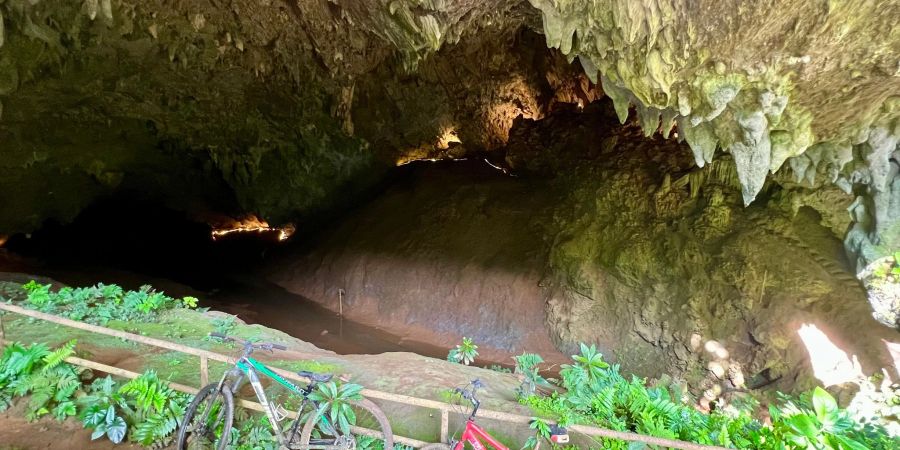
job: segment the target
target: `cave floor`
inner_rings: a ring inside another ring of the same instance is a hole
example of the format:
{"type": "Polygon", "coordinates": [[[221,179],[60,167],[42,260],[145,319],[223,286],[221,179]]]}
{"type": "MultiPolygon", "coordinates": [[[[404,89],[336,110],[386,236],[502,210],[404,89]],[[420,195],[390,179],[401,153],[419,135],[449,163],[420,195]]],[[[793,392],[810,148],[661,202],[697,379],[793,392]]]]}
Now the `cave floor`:
{"type": "MultiPolygon", "coordinates": [[[[289,350],[271,355],[253,355],[269,365],[287,370],[306,370],[350,375],[351,380],[368,388],[445,402],[449,391],[476,378],[481,379],[488,387],[483,391],[482,402],[485,408],[527,415],[533,412],[516,402],[514,392],[519,383],[515,375],[474,367],[465,366],[411,353],[392,352],[375,355],[341,355],[322,349],[282,332],[258,325],[238,323],[230,334],[241,338],[283,343],[289,350]]],[[[27,343],[44,342],[53,347],[77,338],[76,350],[80,357],[138,372],[155,369],[163,379],[194,386],[198,384],[199,360],[190,356],[139,345],[109,337],[7,314],[2,322],[8,339],[27,343]]],[[[164,313],[153,323],[136,323],[112,321],[106,326],[113,328],[227,354],[236,353],[236,348],[206,340],[208,333],[214,330],[213,320],[225,313],[177,310],[164,313]]],[[[388,414],[395,434],[433,442],[439,433],[439,416],[434,411],[377,401],[388,414]]],[[[18,433],[27,435],[25,425],[15,422],[20,415],[13,412],[8,419],[10,427],[3,426],[4,433],[11,433],[9,440],[0,437],[0,442],[16,445],[18,433]]],[[[527,425],[521,430],[509,428],[508,424],[493,428],[505,431],[498,436],[507,436],[511,443],[524,441],[528,435],[527,425]]],[[[62,432],[78,424],[39,421],[35,425],[62,432]]],[[[210,362],[210,379],[216,379],[225,371],[225,364],[210,362]]],[[[486,420],[485,425],[491,427],[491,422],[486,420]]],[[[79,443],[87,444],[87,438],[79,443]]]]}
{"type": "Polygon", "coordinates": [[[79,421],[71,418],[62,422],[46,417],[34,422],[29,422],[24,419],[24,409],[25,401],[19,400],[13,407],[0,414],[0,450],[37,449],[51,448],[61,450],[76,450],[80,449],[103,450],[109,449],[130,450],[143,448],[137,445],[126,442],[115,444],[106,439],[90,440],[91,431],[82,427],[79,421]]]}

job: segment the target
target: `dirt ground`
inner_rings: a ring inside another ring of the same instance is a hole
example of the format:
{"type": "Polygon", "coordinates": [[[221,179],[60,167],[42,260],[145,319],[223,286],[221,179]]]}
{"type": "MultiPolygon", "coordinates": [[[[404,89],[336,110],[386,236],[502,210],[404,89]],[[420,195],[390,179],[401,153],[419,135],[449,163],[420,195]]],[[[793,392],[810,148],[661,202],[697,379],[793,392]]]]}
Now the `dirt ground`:
{"type": "Polygon", "coordinates": [[[60,423],[53,418],[47,417],[35,422],[29,422],[24,419],[23,401],[19,400],[18,404],[0,414],[0,450],[37,449],[49,449],[72,450],[80,449],[103,450],[107,449],[128,450],[140,449],[140,446],[124,443],[117,445],[105,438],[94,441],[90,439],[91,431],[83,428],[79,422],[71,419],[60,423]]]}

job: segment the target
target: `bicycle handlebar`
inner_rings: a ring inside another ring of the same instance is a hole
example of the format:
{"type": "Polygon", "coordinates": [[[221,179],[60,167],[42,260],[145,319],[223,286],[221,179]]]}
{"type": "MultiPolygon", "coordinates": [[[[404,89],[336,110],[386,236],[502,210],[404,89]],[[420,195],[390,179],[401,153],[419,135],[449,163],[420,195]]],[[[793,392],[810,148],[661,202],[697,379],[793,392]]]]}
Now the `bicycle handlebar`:
{"type": "Polygon", "coordinates": [[[464,398],[470,400],[474,399],[477,390],[481,389],[486,387],[486,385],[478,379],[474,379],[464,388],[455,388],[455,392],[460,394],[464,398]]]}
{"type": "Polygon", "coordinates": [[[455,388],[455,392],[459,394],[463,398],[470,401],[473,405],[473,409],[470,418],[474,418],[480,406],[480,401],[476,396],[477,390],[486,387],[486,385],[478,379],[474,379],[464,388],[455,388]]]}
{"type": "Polygon", "coordinates": [[[209,336],[218,338],[224,341],[228,341],[238,343],[244,346],[246,354],[252,353],[253,350],[265,350],[270,352],[274,349],[283,351],[287,350],[287,347],[283,345],[274,343],[257,343],[228,336],[222,333],[214,332],[210,332],[209,336]]]}

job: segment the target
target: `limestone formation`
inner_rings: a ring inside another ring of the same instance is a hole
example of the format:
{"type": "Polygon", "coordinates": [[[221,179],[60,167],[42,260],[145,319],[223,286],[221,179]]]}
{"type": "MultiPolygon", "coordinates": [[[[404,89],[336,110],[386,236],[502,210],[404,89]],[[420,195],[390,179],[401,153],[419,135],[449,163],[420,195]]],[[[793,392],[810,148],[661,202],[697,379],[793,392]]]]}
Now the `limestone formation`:
{"type": "Polygon", "coordinates": [[[584,106],[606,93],[623,123],[633,113],[646,136],[656,133],[687,141],[700,168],[722,157],[735,166],[744,205],[750,205],[770,181],[816,190],[836,185],[854,200],[845,246],[859,268],[900,246],[900,184],[895,156],[900,130],[900,2],[794,0],[753,2],[734,0],[488,0],[285,0],[180,1],[92,0],[62,2],[2,0],[0,8],[0,232],[29,232],[49,219],[68,221],[95,198],[130,189],[196,214],[257,215],[273,223],[310,221],[352,200],[393,166],[417,159],[449,158],[503,149],[515,119],[543,119],[567,103],[584,106]]]}
{"type": "Polygon", "coordinates": [[[579,60],[592,80],[599,78],[623,120],[632,104],[646,132],[656,130],[661,110],[676,115],[680,131],[693,150],[699,167],[711,161],[717,147],[732,153],[743,188],[744,201],[748,204],[756,197],[768,173],[776,173],[788,160],[796,178],[816,187],[818,173],[824,174],[827,181],[864,196],[859,200],[871,206],[865,212],[871,225],[857,228],[847,238],[848,250],[860,258],[860,267],[884,251],[876,249],[880,244],[897,246],[894,229],[896,210],[891,207],[889,188],[894,176],[888,155],[896,150],[897,103],[900,90],[900,35],[894,25],[900,15],[900,4],[893,2],[876,3],[860,1],[828,2],[796,1],[753,4],[737,1],[684,2],[664,0],[598,2],[535,0],[530,2],[541,10],[547,45],[579,60]],[[865,164],[861,168],[847,168],[853,160],[865,164]]]}

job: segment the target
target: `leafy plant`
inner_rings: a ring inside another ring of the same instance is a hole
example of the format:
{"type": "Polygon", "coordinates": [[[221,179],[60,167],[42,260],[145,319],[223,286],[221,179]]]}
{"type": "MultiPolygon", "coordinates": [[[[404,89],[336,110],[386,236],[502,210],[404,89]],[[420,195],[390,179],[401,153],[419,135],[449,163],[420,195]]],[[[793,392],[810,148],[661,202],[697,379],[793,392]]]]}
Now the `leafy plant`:
{"type": "Polygon", "coordinates": [[[539,374],[539,364],[544,362],[541,356],[531,353],[525,353],[514,357],[516,363],[514,373],[518,374],[522,379],[520,386],[517,390],[517,394],[525,396],[534,394],[537,386],[548,386],[549,382],[539,374]]]}
{"type": "Polygon", "coordinates": [[[320,421],[319,428],[328,431],[330,426],[335,426],[345,434],[349,433],[350,426],[356,424],[356,415],[348,401],[353,400],[358,400],[362,398],[360,393],[363,388],[360,384],[344,383],[339,386],[335,381],[317,384],[317,389],[310,394],[309,398],[320,405],[317,413],[322,418],[327,418],[328,422],[320,421]]]}
{"type": "Polygon", "coordinates": [[[463,337],[462,343],[457,345],[455,348],[451,349],[446,360],[453,362],[469,365],[473,362],[478,355],[477,347],[479,347],[473,343],[472,339],[467,337],[463,337]]]}
{"type": "Polygon", "coordinates": [[[106,436],[115,443],[121,442],[126,433],[131,441],[147,446],[155,444],[164,445],[171,439],[178,425],[178,419],[183,416],[187,399],[186,395],[174,391],[151,370],[119,387],[111,377],[95,380],[90,389],[90,393],[79,401],[85,408],[82,418],[85,427],[94,430],[91,438],[96,439],[106,436]]]}
{"type": "Polygon", "coordinates": [[[13,398],[30,395],[26,411],[26,419],[35,420],[49,413],[60,420],[77,413],[73,399],[77,391],[81,386],[80,376],[81,370],[63,361],[74,353],[74,340],[52,351],[44,344],[34,344],[29,347],[25,347],[18,343],[12,343],[6,348],[0,361],[0,408],[7,409],[13,398]]]}
{"type": "Polygon", "coordinates": [[[869,448],[849,435],[855,425],[847,413],[839,408],[833,397],[820,387],[816,387],[812,395],[812,411],[790,402],[780,411],[775,409],[771,411],[776,426],[783,434],[787,441],[799,448],[813,448],[863,450],[869,448]]]}
{"type": "Polygon", "coordinates": [[[116,285],[99,284],[88,288],[76,288],[64,287],[53,293],[51,284],[41,285],[33,280],[22,286],[27,293],[26,304],[30,307],[46,312],[64,315],[75,320],[104,325],[111,320],[137,321],[142,322],[150,321],[161,311],[174,308],[196,308],[197,298],[187,297],[179,301],[154,290],[151,286],[143,286],[137,291],[127,291],[116,285]]]}
{"type": "Polygon", "coordinates": [[[199,300],[195,297],[190,296],[186,296],[181,299],[181,306],[187,309],[197,309],[199,300]]]}
{"type": "MultiPolygon", "coordinates": [[[[380,439],[368,436],[359,435],[361,436],[356,436],[356,448],[359,450],[384,450],[384,441],[380,439]]],[[[405,445],[395,443],[393,446],[393,450],[413,450],[413,448],[405,445]]]]}
{"type": "Polygon", "coordinates": [[[95,440],[106,436],[112,442],[117,444],[123,441],[128,428],[124,419],[117,414],[114,407],[111,405],[105,409],[94,406],[90,407],[86,412],[84,416],[83,423],[86,428],[92,429],[91,439],[95,440]]]}
{"type": "Polygon", "coordinates": [[[50,292],[51,284],[44,285],[38,284],[36,281],[32,280],[31,281],[23,286],[23,287],[27,293],[27,302],[34,307],[41,310],[48,308],[54,300],[50,292]]]}
{"type": "Polygon", "coordinates": [[[523,449],[532,449],[537,448],[541,440],[550,438],[551,432],[551,425],[542,419],[533,417],[528,427],[534,431],[534,435],[528,438],[522,448],[523,449]]]}
{"type": "Polygon", "coordinates": [[[602,354],[598,352],[595,345],[588,346],[582,342],[580,345],[580,354],[571,356],[575,364],[567,365],[563,365],[560,374],[566,384],[573,387],[579,391],[596,387],[597,383],[609,374],[606,370],[611,366],[603,360],[602,354]]]}
{"type": "Polygon", "coordinates": [[[214,317],[211,321],[216,333],[228,335],[236,328],[236,320],[235,316],[230,315],[225,317],[214,317]]]}
{"type": "MultiPolygon", "coordinates": [[[[834,399],[824,389],[818,388],[809,395],[796,398],[782,397],[779,404],[770,406],[771,426],[766,426],[752,416],[759,403],[750,397],[732,408],[720,409],[706,415],[684,401],[688,396],[666,384],[648,385],[645,379],[634,377],[628,379],[619,374],[619,367],[605,362],[595,348],[582,345],[580,355],[574,355],[572,364],[563,366],[560,383],[566,391],[545,396],[522,394],[519,401],[546,415],[556,417],[563,426],[574,423],[588,423],[619,431],[628,431],[704,444],[735,448],[750,448],[764,450],[809,449],[829,450],[896,449],[896,440],[876,419],[863,423],[852,416],[849,411],[840,409],[834,399]]],[[[879,406],[871,409],[888,413],[893,411],[879,393],[874,400],[879,406]]],[[[602,442],[604,449],[631,449],[623,443],[610,440],[602,442]]],[[[524,372],[529,364],[516,364],[518,372],[524,372]]]]}
{"type": "Polygon", "coordinates": [[[257,415],[241,421],[239,428],[233,428],[230,437],[230,448],[234,448],[237,450],[274,450],[278,448],[278,443],[274,435],[271,430],[267,417],[257,415]]]}

